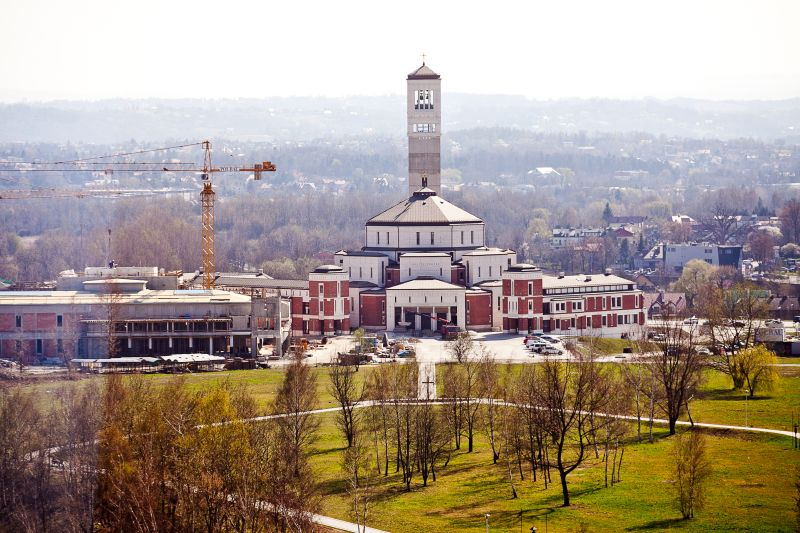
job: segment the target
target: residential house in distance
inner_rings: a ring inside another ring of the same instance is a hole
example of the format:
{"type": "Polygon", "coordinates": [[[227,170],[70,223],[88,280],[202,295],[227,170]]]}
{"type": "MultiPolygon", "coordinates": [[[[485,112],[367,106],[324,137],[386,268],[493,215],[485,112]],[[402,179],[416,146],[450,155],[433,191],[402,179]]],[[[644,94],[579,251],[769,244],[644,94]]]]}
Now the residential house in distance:
{"type": "Polygon", "coordinates": [[[718,267],[725,266],[741,270],[742,262],[742,245],[720,245],[708,243],[694,243],[670,244],[659,244],[652,248],[645,256],[644,261],[646,266],[659,270],[666,278],[675,278],[679,277],[686,263],[693,260],[701,260],[718,267]]]}

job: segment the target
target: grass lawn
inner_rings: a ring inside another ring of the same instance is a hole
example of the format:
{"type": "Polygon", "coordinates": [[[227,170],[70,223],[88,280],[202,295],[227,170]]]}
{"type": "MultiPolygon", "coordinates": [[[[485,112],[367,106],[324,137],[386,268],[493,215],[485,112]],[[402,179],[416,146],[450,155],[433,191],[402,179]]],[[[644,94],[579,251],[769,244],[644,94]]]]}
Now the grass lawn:
{"type": "MultiPolygon", "coordinates": [[[[283,368],[273,368],[254,370],[242,370],[185,374],[188,388],[192,390],[201,390],[226,381],[234,385],[244,385],[253,396],[261,409],[265,410],[269,408],[282,381],[285,372],[283,368]]],[[[46,408],[49,400],[66,387],[81,387],[94,382],[102,382],[107,376],[88,374],[76,374],[74,379],[50,379],[43,377],[35,380],[8,382],[12,386],[20,385],[37,394],[41,400],[41,407],[46,408]]],[[[328,369],[324,367],[315,367],[314,371],[317,376],[317,409],[336,406],[329,390],[328,369]]],[[[138,376],[150,381],[156,385],[163,384],[175,376],[167,374],[143,374],[138,376]]],[[[375,367],[360,367],[358,374],[358,379],[361,383],[375,367]]],[[[133,376],[124,376],[129,379],[133,376]]]]}
{"type": "MultiPolygon", "coordinates": [[[[750,426],[787,430],[791,430],[792,413],[796,418],[800,417],[800,367],[779,368],[780,380],[772,391],[756,391],[756,397],[747,400],[747,418],[750,426]]],[[[694,421],[700,422],[741,425],[745,425],[745,401],[743,392],[731,390],[732,382],[728,376],[716,371],[707,371],[705,377],[705,381],[698,395],[690,404],[694,421]]]]}
{"type": "MultiPolygon", "coordinates": [[[[545,532],[545,516],[548,531],[574,531],[583,526],[589,531],[656,530],[672,528],[690,531],[793,531],[793,485],[800,462],[800,451],[791,449],[791,439],[726,432],[709,433],[708,451],[715,469],[708,487],[708,505],[691,521],[679,520],[680,513],[672,507],[673,491],[670,451],[673,444],[663,427],[657,427],[658,440],[654,445],[631,442],[626,448],[622,470],[622,482],[608,489],[603,488],[603,468],[596,459],[569,477],[573,506],[562,509],[559,483],[544,489],[542,482],[533,483],[528,477],[516,485],[520,497],[513,500],[502,468],[491,464],[490,450],[482,435],[477,438],[475,453],[455,452],[449,466],[439,469],[438,480],[423,488],[417,475],[413,491],[406,493],[398,473],[381,479],[368,524],[393,532],[484,531],[484,513],[490,513],[490,531],[528,531],[532,525],[545,532]]],[[[340,462],[345,441],[334,425],[334,414],[319,415],[322,425],[311,458],[323,497],[323,514],[347,520],[349,504],[340,462]]],[[[789,425],[792,408],[800,409],[800,367],[781,368],[782,380],[774,392],[748,402],[750,425],[781,428],[789,425]]],[[[729,378],[711,371],[699,395],[691,403],[695,421],[742,424],[744,420],[744,402],[741,394],[731,392],[729,378]]],[[[199,390],[225,380],[246,385],[265,411],[273,398],[284,373],[279,369],[189,374],[189,387],[199,390]]],[[[38,380],[24,385],[40,393],[44,403],[63,387],[80,386],[105,377],[97,376],[74,381],[38,380]]],[[[315,368],[318,378],[318,408],[335,406],[328,389],[327,368],[315,368]]],[[[144,378],[158,384],[171,378],[165,375],[149,375],[144,378]]],[[[358,375],[362,378],[375,369],[363,366],[358,375]]]]}
{"type": "Polygon", "coordinates": [[[655,350],[656,346],[650,342],[633,341],[628,339],[581,336],[582,337],[578,337],[579,346],[589,349],[590,345],[594,353],[601,355],[610,355],[623,353],[624,348],[632,348],[635,354],[641,350],[650,351],[655,350]]]}
{"type": "MultiPolygon", "coordinates": [[[[715,469],[708,486],[708,505],[690,521],[680,520],[680,513],[672,507],[673,489],[670,453],[673,441],[662,431],[654,445],[630,443],[626,449],[620,483],[608,489],[603,488],[603,467],[597,461],[574,472],[569,478],[572,500],[571,508],[562,508],[560,486],[556,483],[545,490],[541,481],[534,483],[527,477],[517,484],[518,498],[513,500],[502,467],[491,465],[491,456],[484,438],[477,439],[475,453],[457,452],[448,466],[439,471],[437,480],[422,488],[419,476],[411,493],[404,492],[400,475],[392,472],[388,478],[381,478],[367,524],[393,532],[442,531],[484,531],[484,513],[490,513],[490,531],[526,532],[535,524],[540,532],[545,531],[545,516],[549,531],[577,531],[583,524],[588,531],[657,530],[672,528],[690,531],[793,531],[793,473],[800,464],[800,452],[793,450],[789,439],[742,436],[725,432],[708,433],[708,451],[715,469]]],[[[349,520],[348,501],[341,469],[341,459],[344,442],[334,429],[332,416],[325,415],[312,461],[318,474],[323,495],[323,514],[349,520]]]]}

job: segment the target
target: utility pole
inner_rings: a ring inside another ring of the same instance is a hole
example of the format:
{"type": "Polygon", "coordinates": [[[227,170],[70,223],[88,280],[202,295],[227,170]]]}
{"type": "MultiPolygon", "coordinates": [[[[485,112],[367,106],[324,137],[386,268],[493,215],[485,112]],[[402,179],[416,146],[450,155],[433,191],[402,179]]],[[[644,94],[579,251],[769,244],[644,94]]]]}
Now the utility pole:
{"type": "Polygon", "coordinates": [[[748,400],[750,392],[749,389],[745,389],[745,427],[749,427],[748,418],[748,400]]]}
{"type": "Polygon", "coordinates": [[[273,349],[273,355],[282,358],[283,354],[282,349],[282,321],[281,298],[280,289],[277,295],[276,309],[275,340],[275,345],[273,349]]]}

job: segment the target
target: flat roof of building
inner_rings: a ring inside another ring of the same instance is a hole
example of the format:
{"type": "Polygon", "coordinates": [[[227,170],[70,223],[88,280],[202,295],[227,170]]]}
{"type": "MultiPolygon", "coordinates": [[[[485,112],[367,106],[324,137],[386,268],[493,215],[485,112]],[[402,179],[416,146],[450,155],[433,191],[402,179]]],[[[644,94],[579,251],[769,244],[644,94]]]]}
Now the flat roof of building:
{"type": "Polygon", "coordinates": [[[340,250],[335,253],[335,255],[343,255],[361,257],[371,257],[386,258],[386,255],[378,252],[374,252],[361,250],[340,250]]]}
{"type": "Polygon", "coordinates": [[[449,258],[450,254],[442,252],[407,252],[405,253],[401,253],[400,256],[401,258],[406,257],[442,257],[449,258]]]}
{"type": "MultiPolygon", "coordinates": [[[[146,290],[130,293],[113,294],[114,303],[125,304],[157,304],[180,303],[249,303],[251,297],[216,289],[211,290],[146,290]]],[[[109,295],[95,292],[77,291],[3,291],[0,295],[0,305],[88,305],[107,304],[109,300],[109,295]]]]}
{"type": "Polygon", "coordinates": [[[220,277],[215,280],[216,286],[223,286],[249,288],[289,289],[308,289],[308,280],[295,280],[275,279],[267,277],[220,277]]]}
{"type": "Polygon", "coordinates": [[[501,255],[511,253],[516,253],[509,249],[493,248],[482,247],[462,254],[464,256],[470,256],[493,255],[501,255]]]}
{"type": "Polygon", "coordinates": [[[635,285],[635,282],[615,275],[596,274],[590,275],[571,275],[561,278],[557,276],[543,275],[542,278],[543,289],[561,288],[587,286],[622,285],[635,285]]]}

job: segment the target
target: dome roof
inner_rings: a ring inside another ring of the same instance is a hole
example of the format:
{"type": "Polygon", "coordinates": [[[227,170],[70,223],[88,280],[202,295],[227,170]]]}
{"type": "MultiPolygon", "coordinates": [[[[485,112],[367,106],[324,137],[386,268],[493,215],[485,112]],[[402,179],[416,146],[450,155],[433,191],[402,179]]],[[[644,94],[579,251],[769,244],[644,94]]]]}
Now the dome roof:
{"type": "Polygon", "coordinates": [[[460,208],[436,195],[435,191],[427,188],[417,190],[411,197],[390,207],[367,221],[367,226],[376,225],[442,225],[468,223],[479,224],[484,223],[481,219],[460,208]]]}
{"type": "Polygon", "coordinates": [[[326,265],[321,265],[314,269],[312,273],[340,273],[345,271],[340,267],[341,266],[328,264],[326,265]]]}

